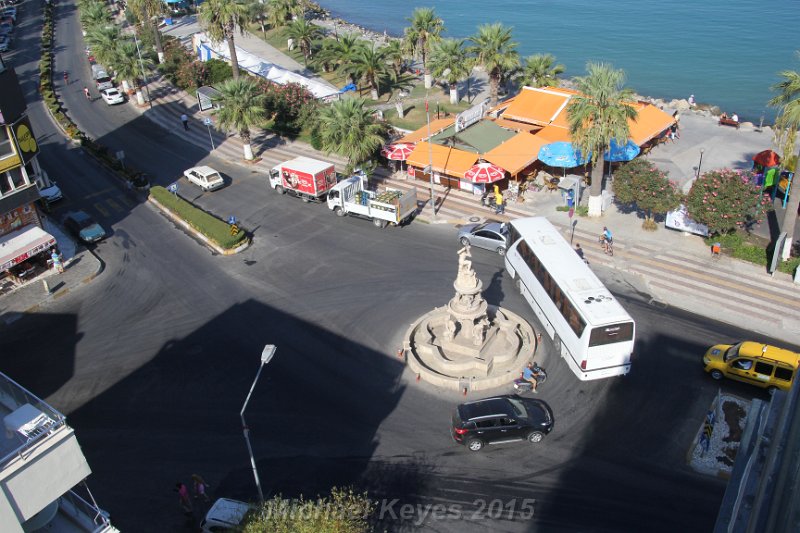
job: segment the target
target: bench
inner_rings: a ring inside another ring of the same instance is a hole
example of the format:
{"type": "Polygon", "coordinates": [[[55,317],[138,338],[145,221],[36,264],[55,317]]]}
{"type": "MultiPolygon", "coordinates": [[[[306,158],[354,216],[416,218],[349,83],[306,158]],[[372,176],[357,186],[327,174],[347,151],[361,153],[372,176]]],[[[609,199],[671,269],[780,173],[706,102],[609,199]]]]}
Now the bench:
{"type": "Polygon", "coordinates": [[[723,126],[723,125],[728,126],[732,126],[736,128],[737,129],[739,129],[741,123],[730,118],[722,118],[722,116],[719,120],[718,125],[723,126]]]}

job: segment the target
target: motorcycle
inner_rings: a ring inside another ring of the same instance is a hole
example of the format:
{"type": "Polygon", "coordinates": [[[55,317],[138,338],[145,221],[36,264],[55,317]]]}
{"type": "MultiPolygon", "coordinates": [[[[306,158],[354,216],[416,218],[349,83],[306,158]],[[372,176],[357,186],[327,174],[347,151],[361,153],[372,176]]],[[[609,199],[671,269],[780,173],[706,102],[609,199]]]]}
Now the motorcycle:
{"type": "MultiPolygon", "coordinates": [[[[516,392],[530,392],[533,387],[530,381],[527,380],[522,377],[522,372],[520,376],[514,380],[513,387],[516,392]]],[[[537,389],[547,380],[547,375],[545,370],[537,365],[533,367],[533,370],[536,374],[535,378],[537,382],[537,389]]]]}

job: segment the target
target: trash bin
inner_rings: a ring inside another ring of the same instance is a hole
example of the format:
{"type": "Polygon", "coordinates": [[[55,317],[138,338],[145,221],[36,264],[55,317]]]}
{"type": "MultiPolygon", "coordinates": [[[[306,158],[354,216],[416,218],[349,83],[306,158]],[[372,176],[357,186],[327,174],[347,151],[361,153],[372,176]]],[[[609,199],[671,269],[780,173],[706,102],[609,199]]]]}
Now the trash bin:
{"type": "Polygon", "coordinates": [[[173,18],[171,17],[166,17],[164,20],[165,24],[169,26],[173,25],[173,18]]]}

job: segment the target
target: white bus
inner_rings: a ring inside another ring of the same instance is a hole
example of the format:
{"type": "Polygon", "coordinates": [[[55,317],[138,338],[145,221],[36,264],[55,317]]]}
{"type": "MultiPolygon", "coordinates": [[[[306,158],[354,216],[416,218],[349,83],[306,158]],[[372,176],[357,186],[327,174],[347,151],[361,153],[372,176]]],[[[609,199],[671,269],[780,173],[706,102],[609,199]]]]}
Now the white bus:
{"type": "Polygon", "coordinates": [[[582,380],[591,380],[626,374],[630,371],[635,329],[635,322],[559,232],[545,217],[532,217],[513,220],[509,223],[508,249],[505,258],[506,269],[552,339],[556,349],[567,362],[572,371],[582,380]]]}

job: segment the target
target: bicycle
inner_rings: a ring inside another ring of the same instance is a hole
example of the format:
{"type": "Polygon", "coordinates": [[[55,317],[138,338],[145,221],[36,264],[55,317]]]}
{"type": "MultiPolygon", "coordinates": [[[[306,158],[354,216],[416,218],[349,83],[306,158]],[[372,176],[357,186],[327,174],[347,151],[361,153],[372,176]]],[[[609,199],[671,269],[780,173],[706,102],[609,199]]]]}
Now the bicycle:
{"type": "Polygon", "coordinates": [[[605,254],[613,257],[613,240],[609,239],[606,239],[604,235],[599,236],[599,242],[601,245],[605,254]]]}

